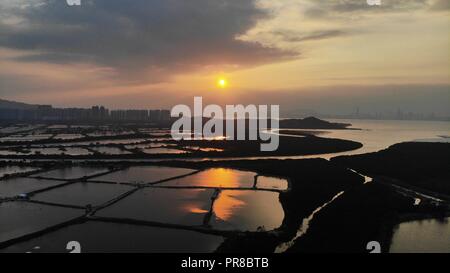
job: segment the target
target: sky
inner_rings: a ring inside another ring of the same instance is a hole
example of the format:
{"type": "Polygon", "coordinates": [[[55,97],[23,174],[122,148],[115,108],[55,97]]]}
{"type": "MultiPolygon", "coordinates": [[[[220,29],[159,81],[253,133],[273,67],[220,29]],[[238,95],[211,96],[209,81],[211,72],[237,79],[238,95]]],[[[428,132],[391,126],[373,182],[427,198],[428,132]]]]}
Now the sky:
{"type": "Polygon", "coordinates": [[[228,104],[280,104],[282,113],[297,114],[309,111],[344,114],[359,108],[364,112],[407,111],[450,116],[450,0],[382,0],[381,6],[369,6],[365,0],[102,0],[81,0],[82,6],[68,6],[63,0],[1,0],[0,5],[0,98],[31,103],[50,104],[65,107],[102,104],[110,108],[140,108],[169,107],[181,103],[192,103],[194,96],[203,96],[205,103],[228,104]],[[217,87],[217,80],[224,78],[227,82],[227,88],[217,87]]]}

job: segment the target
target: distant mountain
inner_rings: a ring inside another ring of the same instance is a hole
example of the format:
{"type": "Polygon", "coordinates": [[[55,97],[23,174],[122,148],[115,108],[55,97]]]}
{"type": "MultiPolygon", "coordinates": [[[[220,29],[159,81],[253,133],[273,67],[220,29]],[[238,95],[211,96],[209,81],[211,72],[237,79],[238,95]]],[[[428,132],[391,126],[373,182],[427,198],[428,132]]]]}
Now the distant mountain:
{"type": "Polygon", "coordinates": [[[33,109],[37,108],[37,105],[28,104],[19,102],[11,101],[0,99],[0,109],[33,109]]]}
{"type": "Polygon", "coordinates": [[[336,123],[330,122],[313,117],[306,117],[308,118],[300,119],[286,119],[280,120],[280,122],[279,127],[283,129],[347,129],[347,127],[351,126],[351,124],[341,123],[336,123]]]}

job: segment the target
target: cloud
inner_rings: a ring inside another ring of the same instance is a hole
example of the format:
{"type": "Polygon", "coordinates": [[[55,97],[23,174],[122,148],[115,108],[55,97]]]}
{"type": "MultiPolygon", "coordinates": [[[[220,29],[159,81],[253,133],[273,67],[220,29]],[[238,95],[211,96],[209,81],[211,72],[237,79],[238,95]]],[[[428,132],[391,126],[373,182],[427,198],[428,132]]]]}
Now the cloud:
{"type": "Polygon", "coordinates": [[[382,0],[380,6],[371,6],[367,4],[367,1],[363,0],[308,0],[311,5],[306,10],[304,14],[311,18],[318,18],[338,16],[348,16],[349,13],[353,13],[361,15],[364,14],[379,13],[404,12],[419,9],[425,9],[430,5],[429,0],[382,0]]]}
{"type": "Polygon", "coordinates": [[[446,0],[436,0],[431,6],[431,10],[436,11],[450,11],[450,1],[446,0]]]}
{"type": "Polygon", "coordinates": [[[44,0],[34,5],[25,5],[23,1],[15,5],[8,1],[0,5],[0,13],[5,20],[0,20],[0,47],[28,51],[26,55],[14,58],[18,62],[37,62],[60,63],[87,62],[116,69],[124,76],[128,77],[148,75],[147,79],[156,81],[169,75],[203,69],[209,67],[231,67],[236,68],[253,66],[295,58],[297,53],[265,47],[258,43],[239,40],[235,38],[253,27],[258,21],[269,17],[268,12],[257,7],[253,0],[228,1],[222,0],[135,0],[131,1],[115,0],[83,0],[81,7],[69,7],[63,0],[44,0]]]}
{"type": "MultiPolygon", "coordinates": [[[[294,113],[297,108],[317,108],[320,112],[333,111],[344,113],[355,106],[355,94],[368,95],[357,106],[374,108],[382,106],[392,98],[388,94],[397,87],[338,87],[347,84],[371,84],[373,79],[365,80],[375,72],[381,83],[407,82],[430,84],[444,82],[443,90],[448,90],[447,68],[440,68],[447,64],[448,56],[438,54],[446,43],[444,17],[431,11],[448,11],[449,0],[382,0],[382,7],[369,7],[365,0],[97,0],[82,0],[82,7],[68,7],[63,0],[0,0],[0,94],[6,98],[59,105],[86,106],[96,103],[121,107],[167,107],[184,97],[188,100],[199,93],[223,100],[227,96],[237,98],[238,102],[254,103],[259,98],[267,103],[278,102],[294,113]],[[221,70],[235,77],[236,88],[219,96],[207,88],[210,75],[221,70]],[[302,61],[232,73],[235,70],[299,58],[301,52],[302,61]],[[307,95],[295,87],[304,88],[324,85],[331,82],[337,85],[324,90],[314,89],[307,95]],[[394,56],[384,64],[371,58],[376,53],[382,56],[394,56]],[[386,90],[386,96],[376,101],[370,94],[377,94],[380,89],[386,90]],[[417,67],[425,69],[425,75],[417,75],[417,67]],[[193,77],[171,77],[192,72],[193,77]],[[280,92],[284,88],[293,88],[292,92],[280,92]],[[398,45],[404,47],[394,55],[398,45]],[[410,43],[410,36],[418,40],[410,43]],[[328,79],[336,75],[336,81],[328,79]]],[[[405,86],[402,98],[414,100],[411,104],[417,106],[434,86],[405,86]],[[408,91],[420,88],[420,96],[408,96],[408,91]]],[[[448,100],[448,91],[443,96],[430,96],[429,108],[439,105],[443,109],[448,100]]],[[[388,108],[396,109],[402,103],[397,101],[388,108]]]]}
{"type": "Polygon", "coordinates": [[[273,11],[273,16],[268,19],[259,21],[257,25],[244,35],[243,39],[247,41],[258,41],[265,45],[301,52],[303,57],[308,58],[304,54],[311,51],[311,47],[301,44],[305,42],[327,40],[320,43],[315,43],[315,49],[328,43],[330,38],[346,38],[364,34],[376,35],[383,31],[382,29],[387,23],[401,25],[407,20],[415,20],[414,15],[422,15],[428,13],[432,7],[443,9],[448,5],[449,0],[382,0],[380,6],[370,6],[366,0],[286,0],[282,2],[269,0],[260,0],[265,9],[273,11]]]}
{"type": "Polygon", "coordinates": [[[349,35],[349,33],[342,30],[336,29],[333,29],[329,30],[325,30],[313,31],[305,34],[303,33],[297,33],[292,31],[286,30],[280,30],[272,32],[272,34],[273,34],[280,37],[284,40],[282,41],[291,42],[300,42],[320,40],[338,37],[349,35]]]}

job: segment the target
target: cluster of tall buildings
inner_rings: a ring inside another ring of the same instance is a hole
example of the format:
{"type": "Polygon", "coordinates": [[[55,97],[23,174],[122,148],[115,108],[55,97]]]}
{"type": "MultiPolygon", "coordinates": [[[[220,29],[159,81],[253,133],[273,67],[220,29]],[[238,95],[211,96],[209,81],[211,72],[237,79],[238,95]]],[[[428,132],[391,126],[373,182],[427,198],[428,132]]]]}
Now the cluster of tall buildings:
{"type": "Polygon", "coordinates": [[[354,111],[348,114],[334,115],[319,115],[320,117],[325,118],[332,118],[355,119],[362,119],[385,120],[417,120],[440,121],[448,121],[450,118],[443,115],[440,115],[433,112],[427,113],[420,113],[409,111],[408,112],[401,109],[394,110],[381,112],[377,112],[361,111],[358,106],[354,111]]]}
{"type": "Polygon", "coordinates": [[[309,117],[315,117],[323,119],[352,119],[375,120],[413,120],[436,121],[450,121],[450,117],[444,113],[440,112],[416,112],[404,110],[399,108],[397,109],[389,109],[377,110],[376,108],[368,109],[362,109],[359,107],[355,107],[354,109],[347,112],[343,109],[338,110],[334,113],[326,113],[317,111],[310,109],[289,109],[282,112],[283,117],[302,117],[300,118],[309,117]]]}
{"type": "Polygon", "coordinates": [[[169,110],[111,110],[110,112],[109,119],[117,121],[139,121],[160,122],[167,122],[171,119],[169,110]]]}
{"type": "Polygon", "coordinates": [[[0,120],[13,121],[138,121],[159,123],[163,122],[167,122],[171,120],[169,110],[111,110],[111,111],[103,106],[94,106],[90,108],[54,108],[50,105],[40,105],[30,109],[0,109],[0,120]]]}

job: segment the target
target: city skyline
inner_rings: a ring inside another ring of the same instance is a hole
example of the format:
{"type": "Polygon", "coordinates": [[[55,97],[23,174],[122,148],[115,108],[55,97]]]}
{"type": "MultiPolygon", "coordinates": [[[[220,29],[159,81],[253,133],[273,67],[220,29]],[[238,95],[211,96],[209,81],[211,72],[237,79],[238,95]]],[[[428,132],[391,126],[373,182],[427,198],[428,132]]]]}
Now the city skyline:
{"type": "Polygon", "coordinates": [[[0,105],[0,121],[21,121],[90,121],[141,121],[162,123],[171,121],[170,110],[164,109],[109,109],[101,105],[96,105],[89,108],[83,108],[79,107],[75,108],[55,108],[51,105],[26,105],[17,106],[13,103],[7,107],[0,105]]]}
{"type": "MultiPolygon", "coordinates": [[[[131,121],[163,122],[171,119],[170,109],[138,109],[134,108],[124,109],[110,109],[109,107],[101,105],[95,105],[87,108],[79,107],[54,107],[50,105],[25,104],[18,102],[5,101],[0,99],[0,120],[46,120],[42,117],[47,115],[47,120],[73,121],[80,120],[131,121]]],[[[295,112],[283,112],[280,118],[289,119],[312,117],[324,118],[357,119],[394,120],[425,120],[446,121],[450,121],[450,116],[441,116],[433,111],[428,113],[405,111],[401,108],[393,109],[383,112],[371,112],[357,106],[353,109],[348,109],[348,112],[342,114],[330,113],[321,113],[311,109],[299,109],[295,112]]]]}

